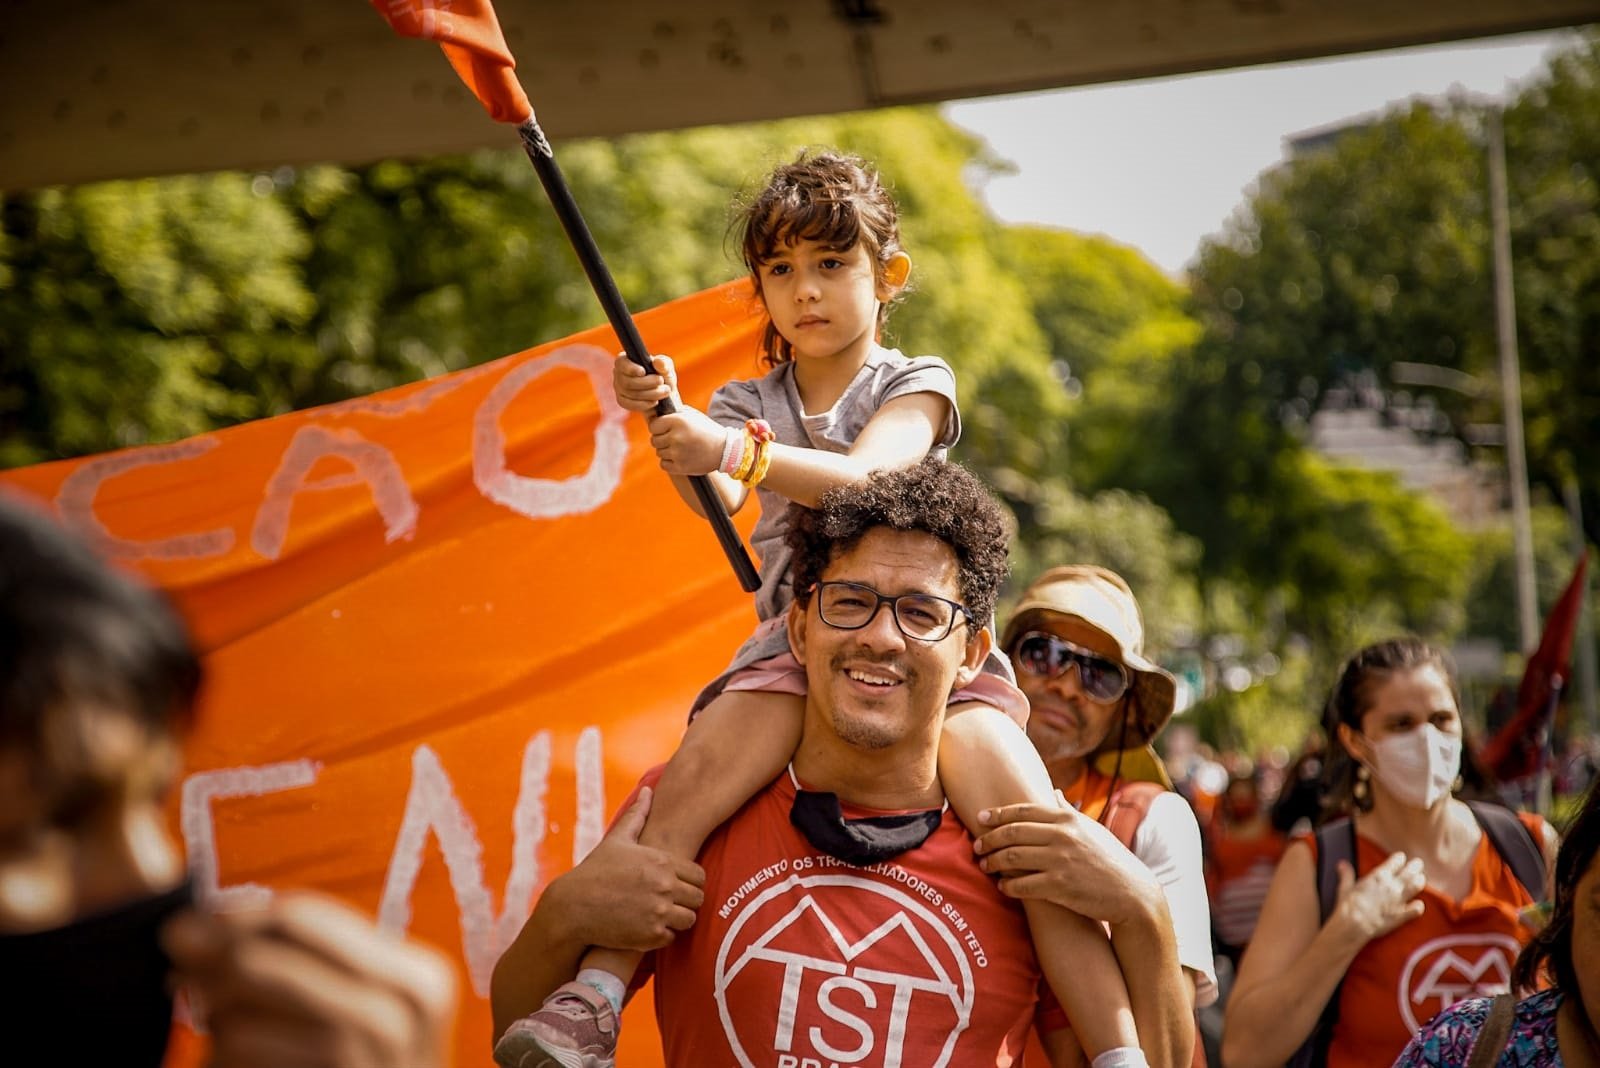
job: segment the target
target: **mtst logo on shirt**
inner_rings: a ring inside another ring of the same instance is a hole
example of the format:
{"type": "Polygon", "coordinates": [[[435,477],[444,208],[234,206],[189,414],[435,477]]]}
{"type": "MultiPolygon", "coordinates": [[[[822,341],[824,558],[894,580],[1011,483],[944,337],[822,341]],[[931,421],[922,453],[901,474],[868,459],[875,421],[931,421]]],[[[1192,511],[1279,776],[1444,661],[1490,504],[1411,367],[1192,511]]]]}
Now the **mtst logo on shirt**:
{"type": "Polygon", "coordinates": [[[1440,937],[1421,944],[1409,957],[1402,971],[1398,988],[1400,1012],[1409,1030],[1416,1031],[1439,1012],[1462,1000],[1496,995],[1508,991],[1512,964],[1520,950],[1520,944],[1512,937],[1501,934],[1462,934],[1440,937]]]}
{"type": "Polygon", "coordinates": [[[715,999],[729,1045],[743,1068],[945,1068],[971,1017],[974,989],[971,965],[949,922],[923,900],[899,888],[853,874],[792,875],[748,900],[720,943],[715,969],[715,999]]]}

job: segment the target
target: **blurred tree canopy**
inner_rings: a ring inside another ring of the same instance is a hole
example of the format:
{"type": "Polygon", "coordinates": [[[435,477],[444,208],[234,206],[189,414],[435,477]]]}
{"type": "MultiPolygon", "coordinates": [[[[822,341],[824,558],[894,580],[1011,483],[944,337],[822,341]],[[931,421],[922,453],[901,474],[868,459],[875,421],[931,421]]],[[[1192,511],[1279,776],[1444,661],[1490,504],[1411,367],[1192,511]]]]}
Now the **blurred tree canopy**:
{"type": "MultiPolygon", "coordinates": [[[[1226,396],[1244,449],[1208,456],[1229,495],[1249,486],[1280,488],[1262,467],[1285,438],[1295,438],[1328,389],[1345,385],[1357,372],[1374,371],[1396,401],[1424,397],[1442,416],[1434,430],[1481,448],[1477,426],[1501,422],[1483,105],[1459,98],[1446,103],[1419,102],[1321,139],[1262,177],[1255,195],[1239,209],[1221,237],[1204,244],[1192,277],[1192,311],[1204,326],[1204,336],[1178,371],[1177,389],[1226,396]],[[1477,387],[1469,392],[1414,384],[1394,368],[1400,362],[1462,372],[1477,387]]],[[[1566,478],[1579,481],[1589,540],[1600,541],[1600,420],[1594,416],[1600,383],[1600,170],[1600,33],[1591,31],[1555,57],[1547,71],[1517,92],[1505,112],[1515,286],[1530,474],[1557,501],[1566,478]]],[[[1204,540],[1224,569],[1238,562],[1218,536],[1237,516],[1212,514],[1204,540]]],[[[1200,437],[1217,412],[1203,412],[1173,428],[1200,437]]],[[[1199,532],[1206,518],[1175,508],[1181,526],[1199,532]]],[[[1169,483],[1183,474],[1151,472],[1145,480],[1169,483]]],[[[1237,552],[1254,554],[1249,540],[1237,552]]]]}
{"type": "MultiPolygon", "coordinates": [[[[1459,438],[1492,465],[1504,461],[1477,428],[1499,420],[1482,110],[1456,100],[1408,106],[1323,139],[1269,172],[1181,282],[1109,239],[995,221],[971,191],[971,174],[1007,165],[929,108],[563,143],[561,164],[625,296],[640,309],[740,274],[729,236],[730,208],[774,164],[813,144],[852,150],[876,162],[900,200],[914,290],[889,320],[889,343],[945,356],[958,369],[965,430],[956,454],[995,486],[1016,517],[1015,587],[1053,562],[1100,562],[1126,575],[1141,599],[1153,642],[1230,679],[1195,714],[1214,738],[1285,741],[1313,717],[1331,667],[1358,643],[1404,628],[1445,640],[1469,633],[1515,645],[1507,529],[1464,530],[1393,477],[1342,466],[1310,451],[1305,427],[1329,391],[1375,375],[1386,403],[1432,405],[1427,434],[1459,438]],[[1398,363],[1429,364],[1468,374],[1482,387],[1468,394],[1398,382],[1398,363]]],[[[525,159],[511,147],[456,157],[120,182],[0,196],[0,467],[172,439],[379,389],[498,357],[604,320],[525,159]]],[[[1505,119],[1529,465],[1546,495],[1577,481],[1592,542],[1600,523],[1600,33],[1578,38],[1508,104],[1505,119]]],[[[1539,533],[1541,603],[1553,597],[1569,570],[1560,516],[1546,508],[1539,533]]]]}

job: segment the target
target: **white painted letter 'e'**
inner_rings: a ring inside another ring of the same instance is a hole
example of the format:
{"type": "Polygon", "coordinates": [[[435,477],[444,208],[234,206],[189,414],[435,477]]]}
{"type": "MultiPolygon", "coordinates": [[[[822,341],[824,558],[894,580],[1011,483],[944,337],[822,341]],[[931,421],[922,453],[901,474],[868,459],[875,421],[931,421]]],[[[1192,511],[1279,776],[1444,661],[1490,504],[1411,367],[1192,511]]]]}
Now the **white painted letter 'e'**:
{"type": "Polygon", "coordinates": [[[198,437],[171,444],[138,449],[85,461],[64,479],[58,490],[55,503],[64,521],[83,535],[101,552],[119,557],[153,559],[196,559],[224,554],[232,548],[235,538],[233,531],[225,528],[158,539],[136,540],[115,535],[101,522],[95,511],[95,499],[103,483],[120,474],[139,467],[183,461],[215,449],[220,442],[211,437],[198,437]]]}
{"type": "Polygon", "coordinates": [[[420,873],[429,830],[437,837],[458,907],[465,963],[476,994],[487,997],[494,964],[527,919],[539,881],[538,853],[546,830],[545,798],[548,790],[551,760],[550,732],[538,733],[525,747],[513,820],[512,862],[501,912],[496,917],[485,882],[481,844],[474,826],[433,749],[423,744],[413,752],[413,776],[379,908],[379,924],[390,931],[404,932],[411,920],[410,899],[420,873]]]}
{"type": "Polygon", "coordinates": [[[252,548],[265,559],[277,560],[286,540],[293,500],[299,492],[340,488],[358,479],[368,484],[374,504],[384,520],[386,544],[414,534],[419,510],[397,462],[387,450],[350,429],[334,429],[308,424],[295,433],[268,485],[251,533],[252,548]],[[336,457],[354,467],[354,475],[306,483],[307,474],[323,457],[336,457]]]}
{"type": "Polygon", "coordinates": [[[610,375],[613,358],[594,345],[574,345],[561,348],[538,359],[529,361],[504,376],[475,412],[473,446],[474,481],[484,496],[528,518],[550,518],[593,511],[610,499],[619,483],[628,446],[624,424],[626,413],[613,398],[610,375]],[[571,367],[587,375],[599,403],[600,419],[594,435],[594,457],[588,470],[581,476],[564,480],[539,479],[517,475],[507,467],[505,456],[506,436],[500,425],[500,416],[527,383],[558,367],[571,367]]]}
{"type": "Polygon", "coordinates": [[[235,905],[243,907],[260,907],[271,897],[271,890],[258,884],[246,883],[224,888],[220,884],[219,863],[211,801],[218,798],[255,797],[311,785],[316,781],[318,765],[310,759],[261,766],[218,769],[189,775],[183,782],[180,803],[180,825],[199,901],[209,905],[235,905]]]}

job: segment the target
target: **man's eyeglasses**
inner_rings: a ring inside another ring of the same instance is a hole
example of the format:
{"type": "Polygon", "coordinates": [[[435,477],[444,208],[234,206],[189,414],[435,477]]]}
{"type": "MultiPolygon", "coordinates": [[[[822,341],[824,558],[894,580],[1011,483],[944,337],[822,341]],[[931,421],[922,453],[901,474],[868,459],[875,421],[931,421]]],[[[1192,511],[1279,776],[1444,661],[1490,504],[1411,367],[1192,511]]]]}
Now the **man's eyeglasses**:
{"type": "Polygon", "coordinates": [[[810,588],[817,598],[819,613],[823,622],[838,629],[851,630],[863,628],[875,618],[882,605],[888,604],[897,626],[906,637],[927,642],[940,641],[948,635],[958,621],[971,620],[970,613],[959,603],[929,594],[911,593],[892,597],[883,595],[871,587],[853,582],[829,581],[815,584],[810,588]]]}
{"type": "Polygon", "coordinates": [[[1018,669],[1028,675],[1049,679],[1060,677],[1071,666],[1076,665],[1080,684],[1087,695],[1100,702],[1110,702],[1122,696],[1130,685],[1129,673],[1125,666],[1049,633],[1029,632],[1017,643],[1015,659],[1018,669]]]}

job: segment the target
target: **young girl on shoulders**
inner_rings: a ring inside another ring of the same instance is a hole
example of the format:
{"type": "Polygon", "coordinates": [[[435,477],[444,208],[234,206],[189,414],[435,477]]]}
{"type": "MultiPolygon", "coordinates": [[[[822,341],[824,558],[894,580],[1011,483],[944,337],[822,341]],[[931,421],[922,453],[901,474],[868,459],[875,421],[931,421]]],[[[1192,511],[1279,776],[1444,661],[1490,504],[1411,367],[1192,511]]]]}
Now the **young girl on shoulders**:
{"type": "MultiPolygon", "coordinates": [[[[762,510],[751,541],[762,562],[756,609],[761,622],[727,668],[696,700],[689,728],[658,782],[642,842],[692,860],[712,831],[785,770],[799,744],[806,688],[805,671],[790,653],[784,619],[793,596],[785,537],[789,504],[812,506],[830,488],[859,481],[875,470],[909,467],[932,455],[941,459],[961,432],[953,370],[936,356],[907,357],[877,343],[889,306],[906,288],[912,261],[900,245],[896,206],[873,169],[857,158],[819,152],[778,168],[742,214],[742,254],[768,318],[761,349],[772,370],[760,379],[730,382],[716,391],[706,413],[681,405],[673,415],[651,416],[658,401],[678,397],[672,360],[657,355],[652,375],[621,355],[614,366],[617,403],[650,417],[651,443],[688,506],[701,511],[687,476],[709,475],[731,514],[755,491],[762,510]]],[[[979,835],[979,811],[1021,801],[1056,803],[1048,772],[1021,729],[1029,708],[1003,657],[992,656],[978,682],[952,696],[938,752],[941,786],[967,828],[979,835]]],[[[1100,1065],[1142,1065],[1127,992],[1103,928],[1049,902],[1023,902],[1042,969],[1085,1050],[1100,1065]]],[[[594,947],[585,957],[577,980],[558,989],[539,1011],[511,1025],[496,1047],[496,1059],[512,1068],[554,1064],[604,1068],[614,1064],[617,1016],[640,954],[594,947]]],[[[925,610],[905,599],[891,609],[907,641],[951,640],[952,629],[982,626],[929,600],[925,610]]],[[[863,841],[853,863],[882,860],[863,841]]],[[[848,590],[828,592],[845,598],[837,613],[857,607],[848,590]]],[[[870,603],[873,592],[863,588],[854,600],[870,603]]]]}

